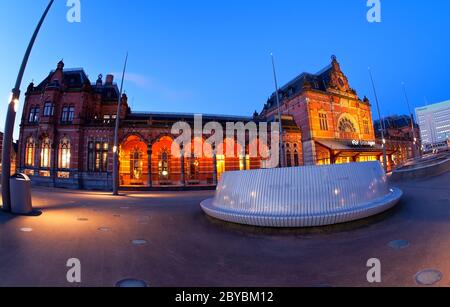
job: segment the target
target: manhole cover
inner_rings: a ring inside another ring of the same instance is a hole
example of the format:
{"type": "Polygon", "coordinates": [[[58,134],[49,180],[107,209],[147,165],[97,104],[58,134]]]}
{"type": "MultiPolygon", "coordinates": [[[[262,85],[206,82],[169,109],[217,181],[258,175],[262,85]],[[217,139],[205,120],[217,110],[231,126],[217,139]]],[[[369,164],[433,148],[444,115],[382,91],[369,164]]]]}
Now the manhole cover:
{"type": "Polygon", "coordinates": [[[138,245],[146,245],[148,242],[146,240],[140,239],[136,239],[138,240],[134,240],[130,241],[133,243],[131,244],[138,245]]]}
{"type": "Polygon", "coordinates": [[[148,287],[148,285],[145,281],[137,279],[125,279],[116,283],[116,287],[131,288],[143,288],[148,287]]]}
{"type": "Polygon", "coordinates": [[[102,232],[109,232],[110,230],[110,228],[106,227],[100,227],[98,230],[102,232]]]}
{"type": "Polygon", "coordinates": [[[32,232],[33,230],[34,229],[30,228],[24,227],[26,228],[21,228],[20,231],[23,232],[32,232]]]}
{"type": "Polygon", "coordinates": [[[402,249],[408,248],[410,245],[409,241],[403,240],[396,240],[392,241],[388,244],[391,248],[399,250],[402,249]]]}
{"type": "Polygon", "coordinates": [[[90,220],[87,218],[79,218],[76,220],[84,222],[90,220]]]}
{"type": "Polygon", "coordinates": [[[418,273],[415,277],[417,284],[422,285],[430,286],[435,284],[442,280],[443,276],[443,274],[439,271],[431,269],[427,269],[429,270],[424,270],[418,273]]]}

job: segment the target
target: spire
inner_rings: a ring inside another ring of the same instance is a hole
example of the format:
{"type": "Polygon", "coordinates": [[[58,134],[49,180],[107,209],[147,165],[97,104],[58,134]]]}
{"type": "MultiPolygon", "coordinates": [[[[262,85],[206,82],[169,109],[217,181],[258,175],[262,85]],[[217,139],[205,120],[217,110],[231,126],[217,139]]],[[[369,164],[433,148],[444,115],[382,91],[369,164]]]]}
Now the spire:
{"type": "Polygon", "coordinates": [[[63,61],[64,60],[62,60],[58,62],[57,66],[57,70],[63,70],[65,65],[63,61]]]}

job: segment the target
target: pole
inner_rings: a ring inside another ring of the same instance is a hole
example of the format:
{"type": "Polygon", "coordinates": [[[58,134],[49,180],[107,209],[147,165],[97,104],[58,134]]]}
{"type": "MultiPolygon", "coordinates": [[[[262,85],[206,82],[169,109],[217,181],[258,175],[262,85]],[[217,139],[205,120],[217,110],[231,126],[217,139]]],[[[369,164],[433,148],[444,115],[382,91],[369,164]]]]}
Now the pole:
{"type": "Polygon", "coordinates": [[[33,34],[26,51],[17,77],[14,89],[12,91],[11,99],[9,103],[5,125],[2,158],[2,177],[1,181],[2,187],[2,194],[3,202],[2,209],[7,212],[11,212],[10,178],[11,176],[11,150],[13,141],[13,137],[17,106],[19,102],[20,94],[20,88],[25,70],[33,47],[42,25],[50,9],[55,0],[51,0],[48,5],[41,18],[33,34]]]}
{"type": "Polygon", "coordinates": [[[119,195],[119,157],[118,142],[119,142],[118,138],[120,123],[120,118],[122,99],[124,80],[127,66],[128,58],[128,52],[126,55],[122,77],[120,91],[118,101],[117,111],[116,118],[114,136],[114,143],[113,152],[114,156],[113,163],[113,195],[119,195]]]}
{"type": "Polygon", "coordinates": [[[381,113],[380,108],[378,97],[376,90],[375,85],[370,67],[368,69],[373,89],[377,106],[378,115],[380,123],[382,140],[383,156],[383,161],[384,169],[386,173],[388,172],[387,157],[386,144],[385,135],[385,131],[384,122],[381,117],[381,113]]]}
{"type": "Polygon", "coordinates": [[[283,130],[281,112],[279,94],[279,90],[277,76],[276,72],[274,56],[271,52],[272,64],[275,87],[275,94],[276,98],[278,115],[279,121],[279,128],[280,140],[279,144],[280,148],[280,167],[285,167],[285,155],[283,137],[283,130]]]}
{"type": "Polygon", "coordinates": [[[411,121],[411,125],[413,140],[413,148],[414,150],[413,155],[415,159],[417,155],[417,137],[415,132],[414,117],[410,104],[408,94],[407,96],[406,86],[404,82],[402,82],[403,90],[405,97],[406,102],[408,107],[408,110],[410,114],[411,121]]]}

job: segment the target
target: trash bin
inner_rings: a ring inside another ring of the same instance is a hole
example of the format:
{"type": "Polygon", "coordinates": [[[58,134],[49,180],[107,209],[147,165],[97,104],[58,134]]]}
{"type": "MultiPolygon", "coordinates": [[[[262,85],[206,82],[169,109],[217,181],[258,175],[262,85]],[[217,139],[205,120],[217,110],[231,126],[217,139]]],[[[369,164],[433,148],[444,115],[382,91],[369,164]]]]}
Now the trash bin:
{"type": "Polygon", "coordinates": [[[17,214],[30,214],[33,210],[32,206],[31,189],[31,181],[29,177],[25,174],[16,174],[11,177],[10,181],[11,203],[11,207],[12,213],[17,214]]]}

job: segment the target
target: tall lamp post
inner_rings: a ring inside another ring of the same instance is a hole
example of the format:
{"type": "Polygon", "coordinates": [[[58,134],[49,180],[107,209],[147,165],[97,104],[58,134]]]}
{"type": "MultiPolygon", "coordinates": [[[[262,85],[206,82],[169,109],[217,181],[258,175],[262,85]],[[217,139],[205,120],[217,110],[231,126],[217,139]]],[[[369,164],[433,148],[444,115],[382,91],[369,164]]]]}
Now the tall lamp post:
{"type": "Polygon", "coordinates": [[[118,104],[116,118],[114,136],[114,143],[113,152],[114,156],[113,163],[113,195],[115,196],[119,195],[119,147],[118,149],[119,143],[119,136],[118,138],[120,123],[120,117],[122,101],[123,87],[125,75],[128,59],[128,53],[127,53],[123,70],[120,91],[118,100],[118,104]]]}
{"type": "Polygon", "coordinates": [[[411,125],[413,140],[413,155],[415,159],[417,155],[417,142],[418,140],[416,134],[414,120],[414,116],[412,112],[410,104],[408,94],[407,96],[406,86],[404,82],[402,82],[402,85],[405,98],[408,108],[408,110],[410,114],[411,121],[411,125]]]}
{"type": "Polygon", "coordinates": [[[378,115],[380,123],[381,131],[382,142],[383,156],[383,163],[385,172],[387,175],[388,170],[387,159],[387,153],[386,146],[385,131],[384,122],[381,117],[381,113],[380,108],[378,97],[376,90],[375,85],[370,67],[368,69],[373,89],[376,102],[377,106],[378,115]]]}
{"type": "Polygon", "coordinates": [[[43,23],[50,9],[55,0],[51,0],[43,14],[38,24],[30,41],[24,56],[17,78],[14,89],[12,90],[11,99],[9,103],[5,125],[2,158],[2,172],[1,185],[2,183],[3,210],[7,212],[11,212],[11,197],[10,188],[11,166],[11,150],[12,146],[14,129],[16,114],[20,96],[20,88],[25,70],[34,44],[43,23]]]}
{"type": "Polygon", "coordinates": [[[272,52],[271,55],[272,63],[274,79],[275,87],[275,94],[276,98],[278,115],[279,121],[279,129],[280,139],[279,143],[280,151],[280,167],[284,167],[286,166],[285,161],[285,155],[283,137],[283,131],[282,120],[280,103],[279,94],[279,90],[277,76],[276,72],[274,56],[272,52]]]}

